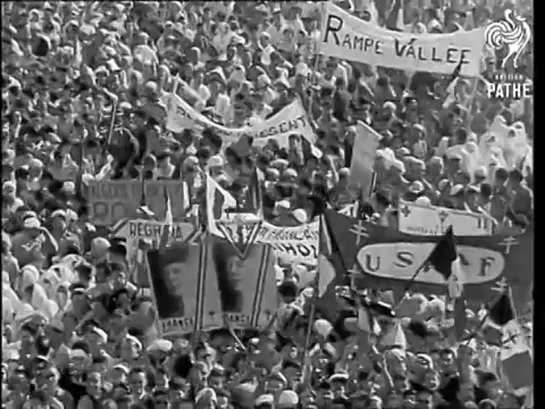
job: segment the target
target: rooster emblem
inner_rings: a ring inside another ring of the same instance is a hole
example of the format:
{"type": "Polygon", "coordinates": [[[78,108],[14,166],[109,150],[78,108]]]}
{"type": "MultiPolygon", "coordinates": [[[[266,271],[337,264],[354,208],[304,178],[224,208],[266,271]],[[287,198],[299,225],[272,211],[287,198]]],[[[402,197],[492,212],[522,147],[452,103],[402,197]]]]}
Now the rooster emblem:
{"type": "Polygon", "coordinates": [[[518,69],[518,60],[522,52],[530,40],[531,36],[531,28],[525,18],[513,15],[513,11],[509,9],[505,11],[505,19],[498,21],[492,23],[486,27],[485,32],[486,43],[495,49],[500,49],[507,45],[508,52],[502,63],[503,69],[509,59],[513,58],[514,67],[518,69]]]}

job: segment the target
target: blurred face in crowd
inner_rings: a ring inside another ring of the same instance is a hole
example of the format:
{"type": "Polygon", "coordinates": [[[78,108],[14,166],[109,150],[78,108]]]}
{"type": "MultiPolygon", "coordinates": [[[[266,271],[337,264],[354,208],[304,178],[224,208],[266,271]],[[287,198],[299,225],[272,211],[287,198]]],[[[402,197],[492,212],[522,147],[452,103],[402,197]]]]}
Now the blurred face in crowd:
{"type": "Polygon", "coordinates": [[[511,393],[506,393],[501,396],[501,397],[498,402],[497,409],[517,409],[521,408],[520,402],[519,401],[515,395],[511,393]]]}
{"type": "Polygon", "coordinates": [[[87,375],[86,389],[87,393],[96,399],[102,395],[102,377],[100,373],[96,372],[92,372],[87,375]]]}
{"type": "Polygon", "coordinates": [[[156,388],[161,389],[168,388],[169,379],[167,374],[165,373],[156,373],[154,378],[155,382],[156,388]]]}
{"type": "Polygon", "coordinates": [[[210,354],[205,354],[206,356],[202,358],[204,360],[199,360],[199,365],[194,366],[191,370],[190,375],[190,380],[192,385],[198,389],[204,388],[204,387],[208,386],[207,381],[209,373],[207,365],[203,362],[207,362],[210,358],[210,354]]]}
{"type": "Polygon", "coordinates": [[[424,392],[421,392],[417,393],[415,398],[416,404],[415,409],[432,409],[433,407],[433,397],[430,393],[424,392]]]}
{"type": "Polygon", "coordinates": [[[331,408],[333,404],[334,395],[332,391],[328,389],[320,389],[317,391],[316,402],[320,408],[326,409],[327,408],[331,408]]]}
{"type": "Polygon", "coordinates": [[[139,351],[138,347],[134,341],[130,339],[126,338],[124,338],[121,343],[120,347],[121,357],[124,361],[130,362],[138,357],[139,353],[139,351]]]}
{"type": "Polygon", "coordinates": [[[211,388],[216,389],[222,389],[224,386],[224,377],[222,376],[210,376],[208,379],[208,384],[211,388]]]}
{"type": "Polygon", "coordinates": [[[58,216],[52,219],[52,228],[57,231],[65,231],[67,227],[67,221],[65,217],[63,216],[58,216]]]}
{"type": "Polygon", "coordinates": [[[497,401],[501,396],[500,382],[496,380],[490,380],[481,385],[481,386],[485,393],[488,398],[497,401]]]}
{"type": "Polygon", "coordinates": [[[284,382],[281,380],[276,378],[272,378],[267,381],[266,388],[267,393],[275,394],[279,394],[286,386],[284,382]]]}
{"type": "Polygon", "coordinates": [[[439,361],[439,369],[440,373],[444,376],[450,376],[456,372],[456,362],[455,357],[453,352],[449,351],[444,351],[440,354],[439,361]]]}
{"type": "Polygon", "coordinates": [[[302,408],[305,409],[310,405],[315,403],[315,400],[313,392],[309,390],[306,390],[299,395],[300,399],[300,403],[302,408]]]}
{"type": "Polygon", "coordinates": [[[396,393],[392,393],[387,396],[387,397],[385,401],[384,408],[387,409],[401,409],[403,404],[403,398],[402,394],[396,393]]]}
{"type": "Polygon", "coordinates": [[[111,375],[111,381],[114,383],[127,383],[128,379],[128,375],[126,371],[124,369],[120,368],[114,368],[111,375]]]}
{"type": "Polygon", "coordinates": [[[54,394],[58,386],[58,381],[60,377],[57,368],[49,368],[37,377],[37,383],[39,388],[44,389],[50,394],[54,394]]]}
{"type": "Polygon", "coordinates": [[[176,402],[187,398],[191,390],[191,384],[187,380],[183,378],[175,375],[169,383],[170,391],[169,390],[170,398],[171,402],[176,402]]]}
{"type": "Polygon", "coordinates": [[[146,374],[143,372],[132,372],[129,379],[131,392],[134,398],[140,398],[144,394],[147,383],[146,374]]]}
{"type": "Polygon", "coordinates": [[[439,384],[439,379],[438,375],[436,371],[430,370],[432,371],[428,371],[424,374],[424,378],[423,382],[424,386],[431,390],[435,390],[438,388],[439,384]]]}

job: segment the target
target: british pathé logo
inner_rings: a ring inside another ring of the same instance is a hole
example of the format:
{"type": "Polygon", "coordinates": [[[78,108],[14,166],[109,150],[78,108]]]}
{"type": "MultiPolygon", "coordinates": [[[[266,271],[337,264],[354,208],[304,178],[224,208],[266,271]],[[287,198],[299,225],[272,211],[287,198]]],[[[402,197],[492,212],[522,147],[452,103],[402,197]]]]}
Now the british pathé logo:
{"type": "Polygon", "coordinates": [[[485,30],[486,45],[498,50],[507,47],[507,53],[502,63],[502,68],[505,68],[506,63],[512,58],[514,68],[518,68],[518,61],[523,51],[529,42],[531,37],[531,29],[526,19],[516,15],[509,9],[505,11],[505,19],[494,22],[488,25],[485,30]]]}

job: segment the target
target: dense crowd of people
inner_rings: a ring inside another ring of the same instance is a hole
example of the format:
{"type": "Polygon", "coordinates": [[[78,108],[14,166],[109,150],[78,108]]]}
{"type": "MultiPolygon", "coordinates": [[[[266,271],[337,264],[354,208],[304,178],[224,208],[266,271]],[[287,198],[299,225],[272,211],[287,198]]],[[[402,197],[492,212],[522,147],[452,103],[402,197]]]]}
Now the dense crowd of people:
{"type": "MultiPolygon", "coordinates": [[[[86,186],[90,181],[180,179],[187,183],[191,203],[203,207],[205,171],[243,205],[254,169],[259,169],[264,217],[277,226],[296,226],[311,222],[327,207],[339,210],[358,202],[359,217],[397,229],[397,205],[400,200],[486,214],[494,220],[496,232],[509,231],[517,234],[533,228],[533,168],[531,157],[518,155],[514,146],[495,147],[490,128],[500,116],[505,124],[523,123],[529,146],[533,137],[533,101],[490,100],[474,80],[371,66],[317,55],[320,32],[320,6],[312,2],[85,2],[79,1],[40,2],[2,2],[2,277],[2,407],[13,409],[173,408],[378,409],[520,409],[533,407],[529,391],[513,391],[488,360],[498,350],[480,338],[457,346],[448,342],[450,307],[444,299],[427,294],[408,294],[401,309],[377,312],[383,335],[370,346],[360,328],[348,325],[363,294],[345,291],[337,297],[342,310],[333,323],[321,318],[309,326],[307,310],[296,323],[236,334],[226,330],[171,339],[159,338],[154,324],[156,312],[149,292],[129,281],[126,243],[110,236],[107,227],[95,224],[86,202],[86,186]],[[168,103],[172,90],[210,119],[229,128],[255,127],[298,98],[308,112],[317,137],[313,150],[301,135],[291,134],[288,147],[273,139],[260,149],[249,143],[228,146],[213,129],[188,128],[179,134],[167,130],[168,103]],[[358,120],[372,126],[381,136],[375,162],[376,185],[369,198],[350,183],[352,155],[358,120]]],[[[363,20],[395,30],[417,33],[448,33],[480,27],[503,17],[503,9],[515,6],[508,1],[449,2],[445,1],[347,1],[335,2],[363,20]]],[[[278,289],[281,308],[288,308],[304,289],[293,284],[299,266],[289,265],[278,289]]],[[[491,80],[501,68],[501,54],[489,52],[483,62],[483,77],[491,80]]],[[[532,80],[533,57],[530,47],[514,70],[532,80]]],[[[532,21],[532,10],[523,1],[516,11],[532,21]]],[[[480,315],[468,310],[470,324],[478,327],[480,315]]]]}

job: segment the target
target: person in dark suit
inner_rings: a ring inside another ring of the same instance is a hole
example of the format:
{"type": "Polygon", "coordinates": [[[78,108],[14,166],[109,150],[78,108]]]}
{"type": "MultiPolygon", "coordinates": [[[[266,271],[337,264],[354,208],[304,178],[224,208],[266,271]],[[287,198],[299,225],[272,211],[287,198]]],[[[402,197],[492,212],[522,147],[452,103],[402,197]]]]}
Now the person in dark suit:
{"type": "Polygon", "coordinates": [[[150,250],[148,253],[148,260],[150,268],[150,274],[153,285],[159,318],[176,318],[185,316],[186,310],[184,300],[184,289],[191,288],[197,288],[191,284],[191,277],[197,278],[195,274],[187,274],[191,264],[189,259],[190,253],[188,244],[178,245],[162,250],[150,250]]]}
{"type": "Polygon", "coordinates": [[[244,261],[234,254],[231,244],[223,242],[216,242],[213,247],[213,259],[215,264],[222,307],[222,311],[226,312],[239,313],[243,311],[244,300],[243,289],[243,279],[244,261]]]}

